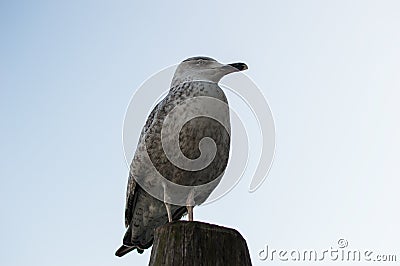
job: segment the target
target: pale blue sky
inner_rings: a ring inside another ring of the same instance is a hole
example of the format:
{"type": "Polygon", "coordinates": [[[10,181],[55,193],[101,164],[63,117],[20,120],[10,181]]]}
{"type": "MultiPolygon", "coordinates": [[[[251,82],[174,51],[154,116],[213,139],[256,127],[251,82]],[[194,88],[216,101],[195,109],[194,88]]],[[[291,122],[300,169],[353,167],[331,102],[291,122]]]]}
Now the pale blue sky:
{"type": "MultiPolygon", "coordinates": [[[[266,244],[278,248],[306,248],[325,249],[335,245],[338,238],[346,238],[353,248],[367,248],[387,253],[395,253],[400,235],[398,208],[400,129],[399,121],[400,57],[400,5],[398,1],[317,1],[204,1],[193,3],[186,1],[164,1],[158,4],[150,2],[112,1],[1,1],[0,6],[0,111],[1,116],[0,145],[1,265],[147,265],[149,250],[142,255],[134,253],[120,259],[113,256],[124,234],[123,211],[128,168],[125,163],[122,145],[122,122],[131,95],[146,78],[161,69],[194,55],[208,55],[223,62],[244,61],[251,68],[246,72],[259,86],[268,99],[275,118],[277,143],[275,160],[267,181],[253,194],[246,192],[251,179],[245,179],[229,194],[215,203],[195,209],[195,219],[237,228],[247,240],[254,265],[269,265],[257,259],[257,254],[266,244]]],[[[308,265],[303,263],[274,262],[275,265],[308,265]]]]}

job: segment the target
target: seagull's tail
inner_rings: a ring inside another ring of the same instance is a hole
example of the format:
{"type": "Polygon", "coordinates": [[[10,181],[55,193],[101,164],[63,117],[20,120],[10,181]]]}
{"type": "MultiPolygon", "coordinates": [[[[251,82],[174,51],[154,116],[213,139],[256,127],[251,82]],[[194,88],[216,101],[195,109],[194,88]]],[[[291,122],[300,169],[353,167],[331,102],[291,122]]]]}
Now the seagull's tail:
{"type": "Polygon", "coordinates": [[[137,252],[141,254],[142,252],[143,254],[144,250],[136,247],[137,246],[129,246],[123,245],[116,251],[115,255],[119,257],[121,257],[133,250],[136,249],[137,249],[137,252]]]}

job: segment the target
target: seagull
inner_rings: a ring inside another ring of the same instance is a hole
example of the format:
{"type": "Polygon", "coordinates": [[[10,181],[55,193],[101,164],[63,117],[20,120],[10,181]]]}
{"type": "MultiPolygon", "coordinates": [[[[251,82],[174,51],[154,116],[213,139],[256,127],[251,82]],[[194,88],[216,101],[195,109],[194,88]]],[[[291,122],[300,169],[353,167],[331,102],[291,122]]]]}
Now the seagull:
{"type": "Polygon", "coordinates": [[[199,56],[186,59],[179,64],[173,77],[168,94],[152,110],[142,130],[134,156],[130,166],[126,197],[125,218],[126,233],[123,238],[123,245],[116,251],[115,255],[120,257],[135,249],[141,254],[153,244],[155,228],[167,223],[181,219],[183,215],[188,214],[188,220],[193,222],[193,207],[204,202],[219,183],[228,163],[230,146],[230,126],[229,109],[220,106],[228,106],[227,98],[217,83],[226,75],[234,72],[243,71],[249,67],[244,63],[223,64],[209,57],[199,56]],[[174,140],[178,143],[179,152],[168,153],[165,149],[174,140]],[[192,188],[189,193],[180,194],[180,190],[173,185],[192,188]],[[201,114],[192,119],[184,120],[188,115],[197,113],[201,114]],[[179,119],[183,119],[183,126],[176,132],[179,119]],[[185,159],[183,164],[179,166],[179,157],[182,153],[185,159]],[[175,120],[169,116],[174,110],[178,110],[175,120]],[[211,148],[204,147],[206,143],[210,144],[210,138],[212,142],[211,148]],[[214,151],[213,156],[208,156],[206,151],[210,152],[214,151]],[[205,102],[201,99],[210,99],[205,102]],[[215,112],[207,117],[210,112],[215,112]],[[202,165],[207,162],[206,166],[202,165]]]}

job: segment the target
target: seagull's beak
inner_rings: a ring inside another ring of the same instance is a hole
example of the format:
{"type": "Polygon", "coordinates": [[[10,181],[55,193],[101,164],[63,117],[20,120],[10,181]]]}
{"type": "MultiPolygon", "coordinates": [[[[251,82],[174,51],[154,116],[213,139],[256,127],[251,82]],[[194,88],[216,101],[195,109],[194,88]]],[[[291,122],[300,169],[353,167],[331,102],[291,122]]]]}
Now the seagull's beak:
{"type": "Polygon", "coordinates": [[[219,64],[217,74],[217,80],[219,81],[222,77],[231,73],[247,70],[248,68],[248,66],[244,63],[232,63],[230,64],[219,64]]]}
{"type": "Polygon", "coordinates": [[[248,66],[244,63],[232,63],[227,65],[234,68],[234,71],[243,71],[248,69],[248,66]]]}

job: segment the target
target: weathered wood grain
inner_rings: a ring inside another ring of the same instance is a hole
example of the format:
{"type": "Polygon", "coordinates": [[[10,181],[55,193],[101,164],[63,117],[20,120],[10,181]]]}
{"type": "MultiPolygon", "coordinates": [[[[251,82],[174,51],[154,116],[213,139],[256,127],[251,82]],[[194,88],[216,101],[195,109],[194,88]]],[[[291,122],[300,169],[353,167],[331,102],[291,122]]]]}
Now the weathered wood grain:
{"type": "Polygon", "coordinates": [[[163,265],[170,266],[191,265],[189,266],[212,265],[222,266],[229,265],[240,265],[242,266],[251,265],[250,257],[246,242],[240,233],[233,229],[211,224],[199,222],[175,221],[159,227],[155,230],[155,236],[149,266],[158,266],[163,265]]]}

